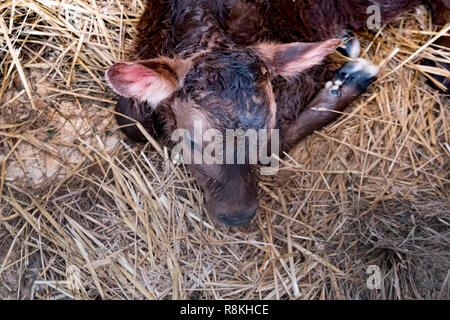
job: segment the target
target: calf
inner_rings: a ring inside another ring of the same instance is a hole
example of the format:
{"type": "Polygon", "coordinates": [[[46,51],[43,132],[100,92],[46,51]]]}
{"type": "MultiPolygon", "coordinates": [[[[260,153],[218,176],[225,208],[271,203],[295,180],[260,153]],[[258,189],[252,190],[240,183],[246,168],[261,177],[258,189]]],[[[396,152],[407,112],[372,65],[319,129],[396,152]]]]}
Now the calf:
{"type": "MultiPolygon", "coordinates": [[[[120,96],[116,110],[128,117],[118,117],[119,124],[124,125],[125,134],[136,140],[142,140],[143,136],[129,118],[137,120],[155,137],[182,127],[192,133],[196,123],[204,129],[215,128],[222,132],[228,129],[279,129],[281,150],[288,150],[308,135],[335,120],[340,112],[363,93],[377,77],[378,67],[359,57],[359,41],[345,36],[350,29],[359,29],[368,19],[367,7],[378,4],[383,23],[418,3],[414,0],[303,0],[149,0],[137,27],[137,35],[130,61],[118,63],[109,68],[106,74],[109,84],[120,96]],[[342,43],[344,38],[346,42],[342,51],[353,59],[336,72],[332,72],[326,56],[334,52],[342,43]]],[[[205,192],[206,206],[209,215],[215,220],[230,226],[242,225],[250,222],[258,210],[257,185],[257,171],[247,160],[244,164],[191,164],[192,173],[205,192]]],[[[448,11],[450,7],[446,1],[434,1],[432,5],[448,11]]],[[[195,142],[186,141],[194,146],[195,142]]]]}

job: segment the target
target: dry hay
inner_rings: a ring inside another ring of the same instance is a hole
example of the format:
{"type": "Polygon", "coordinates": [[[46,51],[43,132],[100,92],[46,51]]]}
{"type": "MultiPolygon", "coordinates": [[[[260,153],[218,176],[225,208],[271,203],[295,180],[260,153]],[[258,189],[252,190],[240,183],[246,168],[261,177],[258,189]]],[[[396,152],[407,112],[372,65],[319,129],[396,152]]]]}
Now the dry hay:
{"type": "MultiPolygon", "coordinates": [[[[238,299],[408,299],[449,298],[449,154],[449,118],[448,97],[439,94],[425,83],[424,68],[417,62],[424,57],[450,62],[450,51],[432,44],[438,35],[448,36],[449,27],[437,31],[431,26],[428,12],[424,8],[414,10],[379,30],[360,34],[368,57],[379,63],[387,59],[381,77],[368,94],[351,108],[335,123],[304,141],[284,159],[278,176],[267,177],[260,183],[262,209],[252,225],[245,228],[215,227],[205,214],[202,193],[183,166],[175,166],[168,157],[168,151],[153,141],[144,146],[125,140],[113,118],[114,96],[106,87],[103,75],[108,65],[125,58],[133,33],[133,26],[143,7],[142,1],[47,0],[17,1],[5,0],[0,5],[0,298],[76,299],[238,299]],[[378,265],[385,274],[381,290],[369,290],[366,286],[366,270],[369,265],[378,265]]],[[[449,74],[443,69],[433,69],[434,73],[449,74]]]]}

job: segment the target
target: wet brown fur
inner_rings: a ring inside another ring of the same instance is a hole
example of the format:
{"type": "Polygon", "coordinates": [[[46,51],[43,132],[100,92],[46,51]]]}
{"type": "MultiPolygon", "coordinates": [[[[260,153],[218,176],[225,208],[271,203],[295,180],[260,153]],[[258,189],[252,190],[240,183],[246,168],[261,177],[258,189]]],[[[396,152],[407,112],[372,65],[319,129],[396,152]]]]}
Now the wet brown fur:
{"type": "MultiPolygon", "coordinates": [[[[316,112],[312,107],[319,107],[335,111],[343,111],[361,93],[350,89],[339,98],[331,96],[322,90],[324,83],[332,78],[333,73],[326,63],[289,79],[280,76],[272,77],[267,62],[256,55],[252,46],[262,42],[288,43],[295,42],[315,42],[342,37],[344,30],[363,28],[368,18],[367,7],[374,4],[381,6],[383,23],[418,4],[419,0],[300,0],[149,0],[138,24],[136,37],[130,60],[144,60],[158,57],[179,58],[189,61],[192,68],[183,74],[183,84],[173,96],[163,102],[156,111],[133,99],[119,103],[117,110],[139,121],[154,135],[160,135],[165,131],[169,133],[178,127],[190,127],[187,118],[200,113],[209,127],[254,129],[279,127],[283,150],[288,150],[309,134],[334,120],[338,115],[334,112],[316,112]],[[267,94],[270,86],[274,95],[267,94]]],[[[193,171],[197,180],[206,192],[208,210],[216,216],[221,212],[216,209],[220,206],[226,215],[238,220],[230,225],[251,219],[256,211],[256,179],[250,165],[196,166],[193,171]]],[[[447,0],[432,0],[431,4],[435,19],[441,22],[449,17],[450,7],[447,0]]],[[[137,141],[143,136],[134,128],[128,128],[126,133],[137,141]]],[[[292,49],[282,54],[294,55],[299,53],[292,49]]],[[[172,70],[176,76],[180,71],[172,70]]]]}

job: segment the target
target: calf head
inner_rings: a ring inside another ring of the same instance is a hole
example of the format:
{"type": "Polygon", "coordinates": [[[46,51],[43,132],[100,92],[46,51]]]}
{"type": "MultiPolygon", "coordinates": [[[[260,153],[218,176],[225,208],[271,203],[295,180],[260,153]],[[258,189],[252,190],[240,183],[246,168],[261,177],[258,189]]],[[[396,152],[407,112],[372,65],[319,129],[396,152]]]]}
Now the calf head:
{"type": "MultiPolygon", "coordinates": [[[[227,129],[257,130],[264,129],[269,130],[275,128],[277,107],[270,80],[275,76],[292,77],[322,62],[325,56],[333,52],[342,40],[331,39],[325,42],[280,44],[264,43],[250,47],[236,47],[205,50],[188,58],[169,57],[160,57],[143,61],[117,63],[108,69],[106,77],[111,87],[119,94],[135,106],[137,100],[139,108],[156,110],[169,116],[166,120],[170,127],[169,131],[181,128],[195,135],[196,126],[201,126],[202,131],[212,128],[224,133],[227,129]]],[[[246,157],[245,163],[235,164],[215,164],[199,163],[191,165],[193,175],[205,192],[207,211],[213,219],[229,226],[248,224],[258,211],[257,172],[246,157]]],[[[139,116],[152,110],[141,110],[130,114],[140,121],[145,121],[139,116]]],[[[186,142],[194,149],[198,143],[187,138],[186,142]]],[[[127,103],[121,98],[122,105],[127,103]]]]}

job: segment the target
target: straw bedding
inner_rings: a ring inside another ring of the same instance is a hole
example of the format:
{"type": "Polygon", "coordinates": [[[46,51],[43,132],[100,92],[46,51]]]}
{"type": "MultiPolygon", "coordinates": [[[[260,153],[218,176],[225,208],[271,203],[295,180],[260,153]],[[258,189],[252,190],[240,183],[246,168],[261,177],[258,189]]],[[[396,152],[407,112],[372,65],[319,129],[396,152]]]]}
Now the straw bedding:
{"type": "Polygon", "coordinates": [[[0,6],[0,299],[368,299],[448,299],[450,267],[449,136],[449,98],[427,85],[425,71],[448,76],[448,71],[439,68],[425,69],[418,63],[421,58],[450,62],[450,50],[432,45],[437,36],[449,36],[449,26],[437,30],[432,27],[428,11],[419,7],[378,30],[360,33],[365,56],[383,65],[381,76],[369,93],[349,108],[338,121],[308,138],[283,158],[279,174],[260,181],[261,211],[249,227],[227,228],[214,225],[204,212],[202,193],[184,166],[171,162],[169,149],[151,139],[144,145],[126,140],[114,120],[114,96],[104,81],[104,70],[115,62],[125,59],[133,37],[133,28],[143,7],[143,1],[47,0],[17,1],[5,0],[0,6]],[[368,265],[377,265],[383,273],[382,289],[370,290],[366,284],[368,265]]]}

